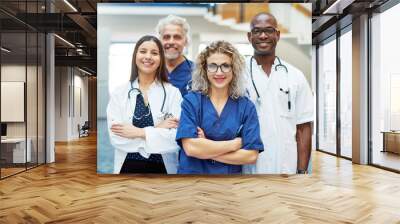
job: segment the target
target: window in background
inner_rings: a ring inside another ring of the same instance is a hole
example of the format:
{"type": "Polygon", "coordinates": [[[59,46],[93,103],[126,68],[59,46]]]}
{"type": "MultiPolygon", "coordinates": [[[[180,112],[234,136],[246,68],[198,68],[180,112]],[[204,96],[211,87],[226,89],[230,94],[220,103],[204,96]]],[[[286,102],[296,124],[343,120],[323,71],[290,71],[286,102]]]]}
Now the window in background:
{"type": "Polygon", "coordinates": [[[318,125],[318,149],[328,152],[336,154],[336,39],[319,46],[318,51],[318,78],[319,82],[318,87],[318,116],[319,120],[318,125]]]}
{"type": "Polygon", "coordinates": [[[399,103],[400,89],[400,65],[398,57],[398,52],[400,52],[400,46],[398,41],[400,38],[400,33],[396,31],[393,27],[397,27],[400,20],[400,3],[384,12],[374,15],[371,20],[372,30],[372,52],[371,56],[372,60],[371,89],[372,87],[371,112],[371,117],[372,123],[371,127],[372,137],[372,163],[381,166],[397,170],[400,170],[400,132],[393,132],[391,131],[400,129],[400,107],[399,103]]]}
{"type": "Polygon", "coordinates": [[[398,74],[391,74],[390,81],[390,130],[393,131],[400,131],[400,99],[399,101],[400,93],[400,73],[398,74]]]}
{"type": "MultiPolygon", "coordinates": [[[[17,116],[21,118],[5,120],[7,116],[2,117],[2,125],[6,123],[7,129],[1,142],[0,151],[0,177],[3,178],[36,166],[45,163],[45,93],[45,80],[46,39],[45,34],[26,26],[21,23],[14,23],[15,19],[7,15],[0,12],[1,21],[8,21],[9,23],[3,23],[1,31],[1,58],[0,62],[2,87],[9,86],[14,87],[11,89],[1,88],[2,98],[6,96],[9,100],[14,90],[16,100],[8,104],[3,99],[0,108],[2,114],[17,116]],[[18,106],[17,109],[9,109],[13,107],[18,106]]],[[[45,0],[39,1],[19,2],[18,6],[20,10],[19,14],[22,18],[25,13],[31,13],[44,12],[40,6],[45,4],[45,0]]]]}
{"type": "Polygon", "coordinates": [[[352,34],[351,30],[341,35],[340,40],[340,119],[341,123],[340,125],[341,129],[340,138],[341,145],[340,148],[341,152],[341,156],[344,156],[350,158],[352,157],[352,34]]]}
{"type": "MultiPolygon", "coordinates": [[[[31,162],[31,140],[26,141],[27,125],[25,117],[23,116],[16,119],[4,120],[8,117],[13,117],[12,102],[8,102],[8,105],[3,102],[0,108],[2,114],[7,116],[2,116],[2,123],[7,123],[7,139],[2,139],[1,142],[0,152],[1,156],[0,160],[1,178],[9,176],[22,171],[26,170],[26,162],[31,162]]],[[[18,94],[22,96],[25,96],[27,71],[27,47],[26,40],[27,36],[25,32],[3,32],[1,35],[1,44],[3,48],[5,47],[8,51],[1,50],[1,78],[2,86],[7,83],[17,88],[2,88],[2,96],[18,94]],[[13,94],[12,91],[17,91],[13,94]],[[16,86],[22,86],[19,88],[16,86]]],[[[22,116],[26,113],[25,103],[20,104],[16,103],[22,107],[17,107],[19,111],[23,110],[22,116]]],[[[18,98],[24,101],[25,97],[18,98]]]]}
{"type": "MultiPolygon", "coordinates": [[[[129,81],[131,72],[131,66],[133,51],[136,43],[122,43],[114,42],[109,47],[109,52],[108,59],[109,65],[108,70],[108,90],[110,94],[119,86],[129,81]]],[[[107,126],[105,118],[105,113],[103,118],[100,112],[97,122],[97,126],[99,129],[98,135],[101,136],[98,141],[100,145],[97,158],[97,171],[100,173],[112,173],[114,166],[114,150],[109,150],[106,146],[112,147],[107,139],[109,138],[107,130],[107,126]]],[[[101,84],[104,81],[99,80],[98,87],[99,85],[98,94],[106,91],[101,90],[102,86],[107,86],[107,85],[101,84]]],[[[99,101],[105,100],[104,105],[108,105],[108,97],[100,96],[99,101]]],[[[99,76],[107,77],[107,75],[103,74],[99,76]]]]}
{"type": "Polygon", "coordinates": [[[114,43],[110,45],[109,62],[109,92],[111,93],[117,86],[121,85],[126,82],[130,79],[131,69],[131,65],[133,52],[135,45],[134,43],[114,43]]]}

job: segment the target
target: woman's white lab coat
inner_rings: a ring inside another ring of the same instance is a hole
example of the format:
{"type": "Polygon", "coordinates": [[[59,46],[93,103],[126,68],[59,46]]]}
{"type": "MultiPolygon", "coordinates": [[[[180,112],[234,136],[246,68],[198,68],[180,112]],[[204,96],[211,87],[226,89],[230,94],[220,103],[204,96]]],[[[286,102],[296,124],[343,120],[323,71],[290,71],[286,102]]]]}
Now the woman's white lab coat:
{"type": "MultiPolygon", "coordinates": [[[[127,83],[116,88],[111,95],[107,110],[107,121],[109,134],[111,143],[115,150],[114,157],[114,173],[120,173],[121,168],[128,153],[139,152],[143,157],[147,158],[153,153],[161,154],[163,159],[164,164],[168,174],[175,174],[177,171],[179,147],[175,141],[176,133],[176,129],[170,129],[150,127],[144,127],[146,139],[140,138],[131,139],[118,136],[112,133],[110,129],[113,123],[119,123],[132,124],[132,118],[135,108],[138,91],[131,91],[129,100],[128,93],[132,87],[129,81],[127,83]]],[[[147,93],[154,124],[156,127],[162,120],[162,116],[161,109],[164,97],[164,91],[160,82],[156,81],[151,84],[147,93]]],[[[181,106],[182,96],[178,89],[168,83],[164,83],[166,94],[165,104],[163,112],[171,113],[175,117],[179,118],[181,110],[181,106]]],[[[139,88],[137,79],[133,83],[133,88],[139,88]]]]}

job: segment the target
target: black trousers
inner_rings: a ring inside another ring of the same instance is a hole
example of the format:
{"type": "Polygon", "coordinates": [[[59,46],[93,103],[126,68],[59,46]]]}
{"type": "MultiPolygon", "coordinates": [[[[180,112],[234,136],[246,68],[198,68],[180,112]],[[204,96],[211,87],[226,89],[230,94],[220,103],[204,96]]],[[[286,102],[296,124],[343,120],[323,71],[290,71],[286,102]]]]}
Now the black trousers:
{"type": "Polygon", "coordinates": [[[133,160],[129,159],[125,159],[125,160],[121,169],[120,173],[123,174],[129,174],[127,173],[134,174],[136,173],[141,174],[150,173],[163,174],[167,174],[167,172],[163,163],[156,163],[151,161],[133,160]]]}

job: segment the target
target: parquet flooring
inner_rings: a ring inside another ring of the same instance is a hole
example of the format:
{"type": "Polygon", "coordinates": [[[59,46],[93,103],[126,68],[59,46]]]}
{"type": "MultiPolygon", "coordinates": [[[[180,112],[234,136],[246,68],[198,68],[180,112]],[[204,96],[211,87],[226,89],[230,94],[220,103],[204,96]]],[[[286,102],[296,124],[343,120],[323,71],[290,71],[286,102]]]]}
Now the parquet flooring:
{"type": "Polygon", "coordinates": [[[0,168],[1,170],[1,174],[3,178],[3,176],[6,177],[11,175],[25,170],[25,167],[21,168],[0,168]]]}
{"type": "Polygon", "coordinates": [[[400,175],[368,166],[353,165],[351,162],[318,152],[313,152],[313,174],[294,176],[277,175],[241,176],[144,176],[100,175],[96,174],[96,138],[90,137],[82,140],[56,146],[56,163],[42,166],[0,181],[0,223],[222,223],[385,223],[400,223],[400,175]]]}

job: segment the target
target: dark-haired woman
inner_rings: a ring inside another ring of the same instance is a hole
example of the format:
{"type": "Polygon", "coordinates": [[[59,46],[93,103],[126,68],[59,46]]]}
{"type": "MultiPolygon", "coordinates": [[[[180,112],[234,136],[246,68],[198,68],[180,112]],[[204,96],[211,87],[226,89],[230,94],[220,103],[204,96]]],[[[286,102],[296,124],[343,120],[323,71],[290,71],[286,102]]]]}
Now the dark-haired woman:
{"type": "Polygon", "coordinates": [[[182,99],[180,92],[168,82],[168,77],[165,62],[165,57],[161,43],[155,36],[143,36],[136,44],[133,55],[132,62],[132,67],[130,80],[123,85],[118,87],[111,95],[107,110],[107,118],[111,142],[115,149],[114,158],[114,173],[176,173],[177,167],[177,152],[179,148],[175,141],[176,130],[180,113],[180,106],[182,99]]]}

